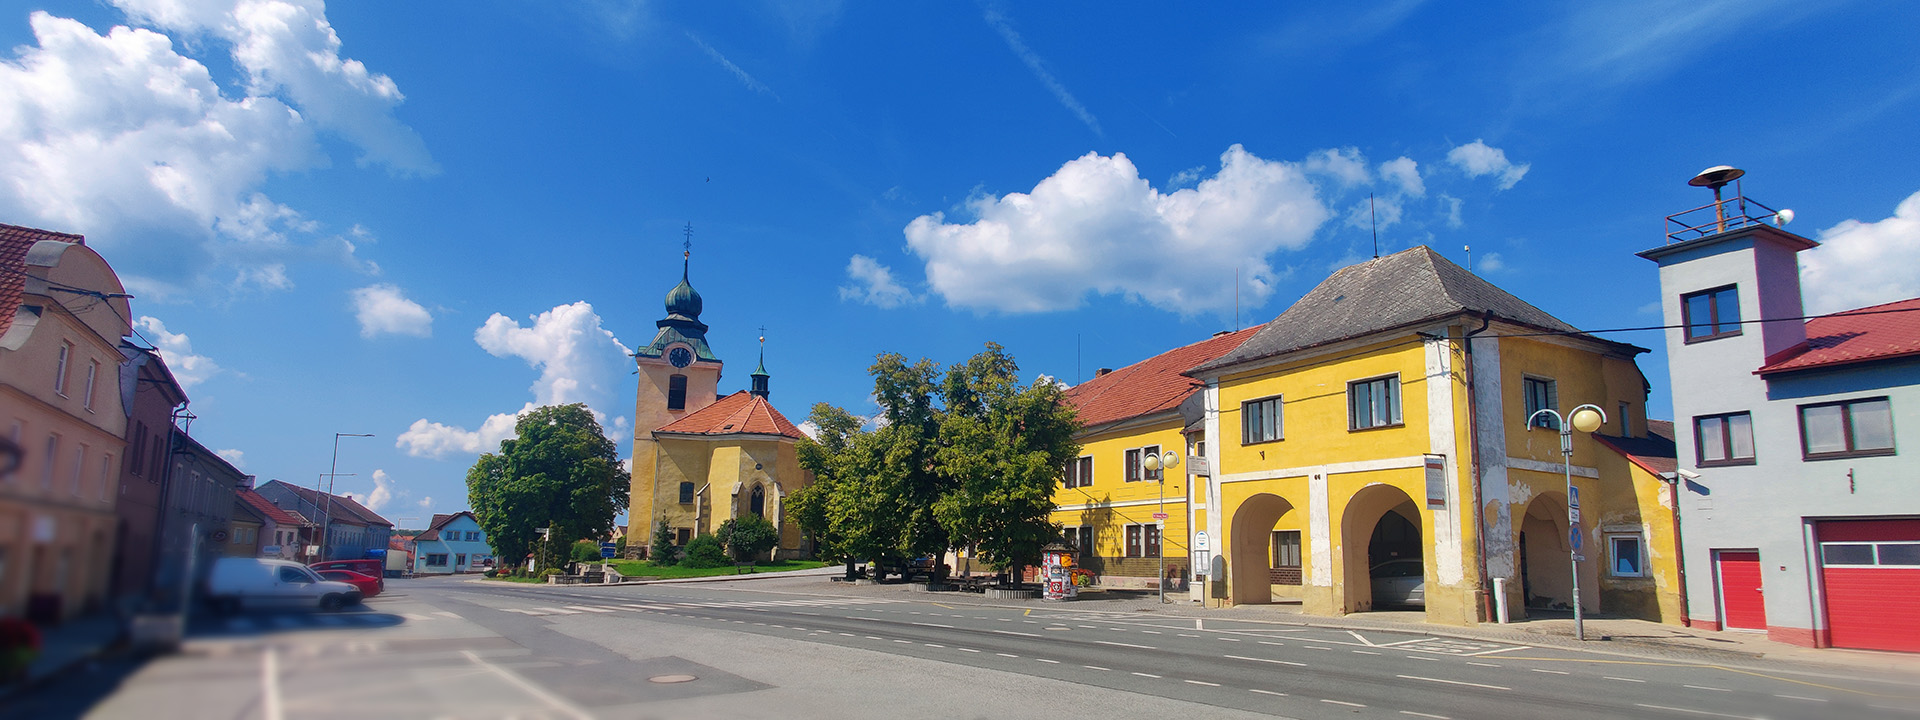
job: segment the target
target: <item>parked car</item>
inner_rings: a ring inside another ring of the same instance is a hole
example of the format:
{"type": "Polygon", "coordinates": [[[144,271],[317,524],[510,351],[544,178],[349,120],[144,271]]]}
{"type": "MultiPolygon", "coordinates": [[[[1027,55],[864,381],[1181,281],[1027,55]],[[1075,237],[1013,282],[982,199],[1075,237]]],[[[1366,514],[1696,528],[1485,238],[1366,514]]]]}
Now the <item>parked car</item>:
{"type": "Polygon", "coordinates": [[[334,611],[360,602],[363,596],[360,590],[351,584],[323,579],[308,567],[292,561],[263,558],[222,557],[215,562],[208,577],[204,597],[217,611],[230,612],[242,609],[289,608],[312,608],[334,611]]]}
{"type": "MultiPolygon", "coordinates": [[[[375,578],[379,583],[378,588],[384,591],[384,559],[347,559],[341,560],[325,561],[310,563],[309,567],[317,572],[327,570],[345,570],[355,572],[375,578]]],[[[368,598],[374,594],[367,594],[368,598]]]]}
{"type": "Polygon", "coordinates": [[[383,584],[380,578],[349,570],[330,569],[316,571],[318,575],[326,580],[344,582],[354,586],[361,592],[363,598],[371,598],[380,594],[383,589],[383,584]]]}
{"type": "Polygon", "coordinates": [[[1424,570],[1422,560],[1414,558],[1403,558],[1386,561],[1374,566],[1370,571],[1373,603],[1375,607],[1393,605],[1424,607],[1424,570]]]}

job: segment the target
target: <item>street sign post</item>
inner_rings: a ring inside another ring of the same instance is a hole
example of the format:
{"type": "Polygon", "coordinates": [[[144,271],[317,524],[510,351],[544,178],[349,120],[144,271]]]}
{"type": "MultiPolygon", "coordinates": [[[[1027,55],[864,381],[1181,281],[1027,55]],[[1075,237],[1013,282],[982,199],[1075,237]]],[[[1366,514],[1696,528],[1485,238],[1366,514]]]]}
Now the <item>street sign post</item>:
{"type": "Polygon", "coordinates": [[[1157,512],[1152,515],[1154,520],[1160,520],[1162,521],[1168,519],[1168,514],[1163,512],[1157,512]]]}
{"type": "Polygon", "coordinates": [[[604,542],[600,544],[600,554],[603,559],[610,559],[616,556],[617,548],[617,544],[613,542],[604,542]]]}

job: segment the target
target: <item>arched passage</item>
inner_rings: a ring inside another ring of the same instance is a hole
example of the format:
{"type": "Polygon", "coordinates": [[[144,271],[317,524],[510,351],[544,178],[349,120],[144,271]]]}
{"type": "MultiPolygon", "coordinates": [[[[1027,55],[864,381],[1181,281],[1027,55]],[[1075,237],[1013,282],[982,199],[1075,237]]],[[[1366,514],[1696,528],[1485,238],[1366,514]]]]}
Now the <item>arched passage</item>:
{"type": "Polygon", "coordinates": [[[1526,607],[1570,610],[1572,606],[1572,583],[1567,509],[1563,493],[1549,492],[1535,496],[1528,504],[1519,524],[1519,578],[1526,607]]]}
{"type": "Polygon", "coordinates": [[[1397,593],[1400,585],[1410,585],[1417,581],[1423,585],[1428,563],[1420,509],[1406,492],[1392,485],[1376,484],[1362,489],[1349,501],[1342,524],[1345,612],[1365,612],[1375,608],[1373,587],[1376,579],[1395,585],[1397,593]]]}
{"type": "Polygon", "coordinates": [[[1271,576],[1272,558],[1272,534],[1282,517],[1293,509],[1292,504],[1277,495],[1262,493],[1248,498],[1236,510],[1231,523],[1231,546],[1229,550],[1230,574],[1230,598],[1234,604],[1269,603],[1274,601],[1271,576]]]}

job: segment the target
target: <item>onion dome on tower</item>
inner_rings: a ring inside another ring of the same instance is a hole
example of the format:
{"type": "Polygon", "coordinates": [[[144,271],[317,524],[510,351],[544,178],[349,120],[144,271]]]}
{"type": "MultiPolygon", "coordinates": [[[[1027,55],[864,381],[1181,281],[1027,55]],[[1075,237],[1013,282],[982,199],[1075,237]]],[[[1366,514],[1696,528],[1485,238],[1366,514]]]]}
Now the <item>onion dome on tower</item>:
{"type": "Polygon", "coordinates": [[[659,331],[651,343],[634,351],[636,357],[659,358],[666,354],[669,346],[677,342],[691,346],[692,362],[720,362],[709,347],[705,337],[708,327],[698,319],[704,307],[700,294],[690,285],[690,247],[683,255],[683,272],[681,281],[667,293],[665,300],[666,317],[656,322],[659,331]]]}

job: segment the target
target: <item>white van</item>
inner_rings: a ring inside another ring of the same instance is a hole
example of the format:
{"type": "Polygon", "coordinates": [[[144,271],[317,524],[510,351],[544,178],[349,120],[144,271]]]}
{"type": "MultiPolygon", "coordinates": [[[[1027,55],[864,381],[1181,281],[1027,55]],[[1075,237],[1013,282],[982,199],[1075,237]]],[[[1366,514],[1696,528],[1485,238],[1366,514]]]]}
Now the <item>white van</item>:
{"type": "Polygon", "coordinates": [[[316,609],[332,611],[361,602],[362,596],[358,589],[348,583],[324,580],[307,567],[289,560],[259,558],[223,557],[216,561],[207,580],[206,599],[217,611],[232,612],[241,609],[279,608],[316,609]]]}

